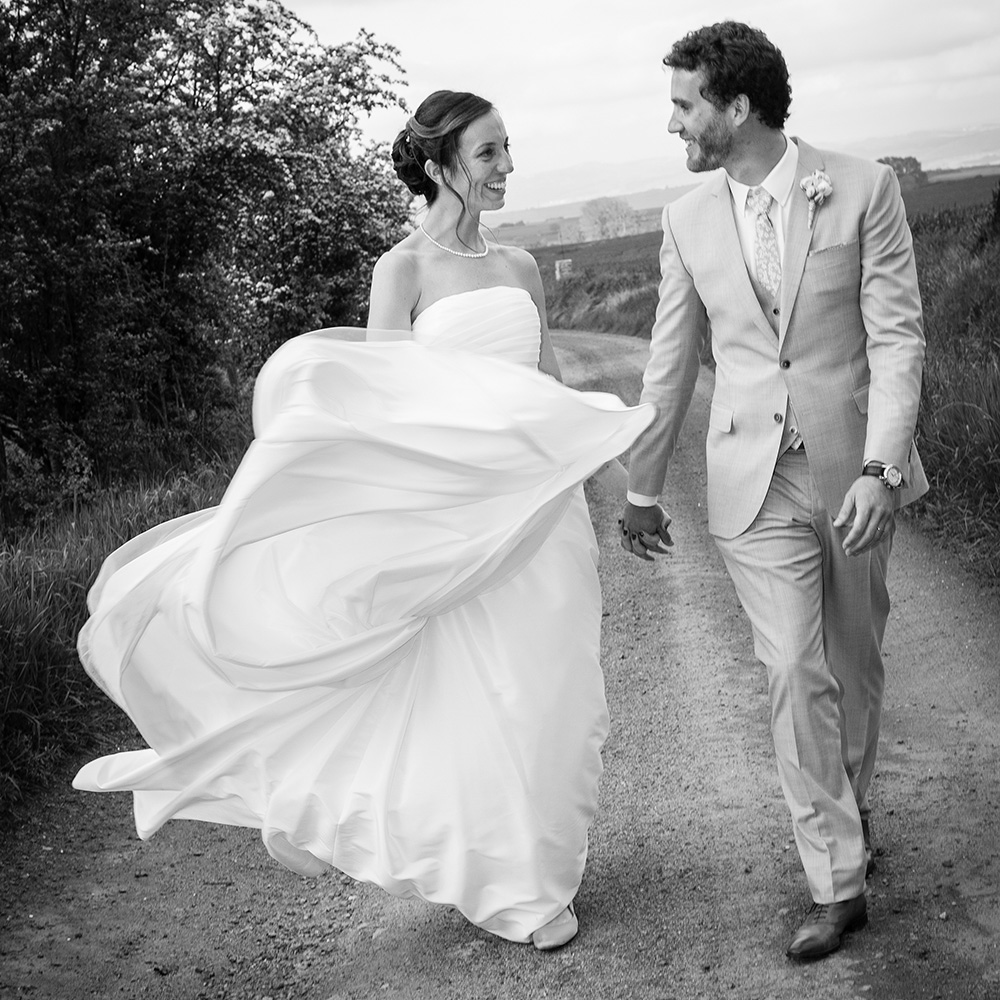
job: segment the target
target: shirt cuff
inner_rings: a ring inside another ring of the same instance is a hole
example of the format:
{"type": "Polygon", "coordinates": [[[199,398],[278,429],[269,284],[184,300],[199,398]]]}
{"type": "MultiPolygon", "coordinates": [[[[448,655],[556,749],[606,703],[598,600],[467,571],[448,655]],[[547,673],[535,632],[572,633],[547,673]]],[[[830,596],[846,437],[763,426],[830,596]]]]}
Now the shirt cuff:
{"type": "Polygon", "coordinates": [[[643,507],[649,507],[657,505],[659,498],[639,494],[632,491],[628,490],[626,494],[627,501],[634,506],[643,507]]]}

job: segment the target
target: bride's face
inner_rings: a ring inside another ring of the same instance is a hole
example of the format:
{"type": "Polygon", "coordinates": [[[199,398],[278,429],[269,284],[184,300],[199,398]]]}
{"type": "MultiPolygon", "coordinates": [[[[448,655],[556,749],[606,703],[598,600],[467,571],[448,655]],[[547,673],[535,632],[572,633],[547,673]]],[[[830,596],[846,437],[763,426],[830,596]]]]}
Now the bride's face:
{"type": "Polygon", "coordinates": [[[467,127],[460,140],[458,152],[460,161],[446,173],[448,181],[465,201],[470,213],[475,215],[484,211],[496,211],[504,206],[507,175],[514,171],[509,149],[509,141],[501,116],[494,110],[475,120],[467,127]]]}

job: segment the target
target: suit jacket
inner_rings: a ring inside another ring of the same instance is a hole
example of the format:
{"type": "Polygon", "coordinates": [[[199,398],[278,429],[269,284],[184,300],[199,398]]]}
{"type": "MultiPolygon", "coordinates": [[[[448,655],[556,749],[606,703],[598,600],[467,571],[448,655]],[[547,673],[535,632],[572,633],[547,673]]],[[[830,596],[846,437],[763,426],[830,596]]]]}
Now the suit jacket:
{"type": "Polygon", "coordinates": [[[778,317],[766,317],[753,287],[739,241],[728,182],[721,171],[664,210],[659,300],[641,398],[656,405],[658,417],[631,449],[629,489],[640,494],[658,495],[695,385],[703,343],[710,330],[717,372],[707,442],[709,530],[722,538],[736,537],[750,525],[763,503],[777,459],[788,401],[793,406],[813,477],[831,515],[838,513],[847,489],[861,473],[865,457],[899,466],[906,486],[894,493],[897,507],[925,493],[928,485],[913,441],[925,344],[912,242],[895,174],[889,166],[815,149],[795,138],[800,153],[787,221],[778,317]],[[809,203],[798,182],[817,169],[827,172],[834,189],[808,225],[809,203]]]}

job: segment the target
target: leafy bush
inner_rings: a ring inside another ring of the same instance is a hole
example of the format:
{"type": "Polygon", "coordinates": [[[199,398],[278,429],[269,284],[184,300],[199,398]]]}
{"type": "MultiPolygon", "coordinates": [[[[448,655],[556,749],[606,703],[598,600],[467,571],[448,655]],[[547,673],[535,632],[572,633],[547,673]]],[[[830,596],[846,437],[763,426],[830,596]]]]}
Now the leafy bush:
{"type": "Polygon", "coordinates": [[[97,691],[81,673],[74,646],[85,615],[85,595],[108,551],[156,522],[215,502],[248,441],[252,383],[263,359],[287,338],[313,328],[364,323],[371,266],[406,230],[410,198],[391,172],[387,152],[364,144],[358,122],[374,108],[395,105],[396,50],[362,32],[354,42],[328,47],[276,0],[90,0],[84,3],[19,0],[0,4],[0,467],[0,810],[53,767],[63,750],[88,736],[97,691]]]}
{"type": "Polygon", "coordinates": [[[65,498],[135,474],[153,476],[226,447],[228,412],[245,401],[245,389],[264,357],[290,336],[321,326],[363,323],[371,264],[405,231],[409,199],[389,169],[387,154],[364,147],[357,121],[375,107],[397,104],[392,89],[396,50],[363,33],[353,43],[323,47],[309,28],[274,0],[151,0],[141,5],[121,0],[56,5],[47,0],[0,4],[0,401],[0,529],[36,516],[39,492],[65,498]]]}

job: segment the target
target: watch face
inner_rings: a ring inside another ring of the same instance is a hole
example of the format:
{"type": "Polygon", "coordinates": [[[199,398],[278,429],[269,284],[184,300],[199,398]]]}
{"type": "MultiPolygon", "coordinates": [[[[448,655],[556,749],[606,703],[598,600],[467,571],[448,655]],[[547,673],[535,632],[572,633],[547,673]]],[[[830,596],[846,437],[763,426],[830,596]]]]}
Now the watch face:
{"type": "Polygon", "coordinates": [[[889,465],[883,471],[882,477],[887,485],[893,488],[898,488],[902,482],[902,475],[900,471],[897,467],[889,465]]]}

